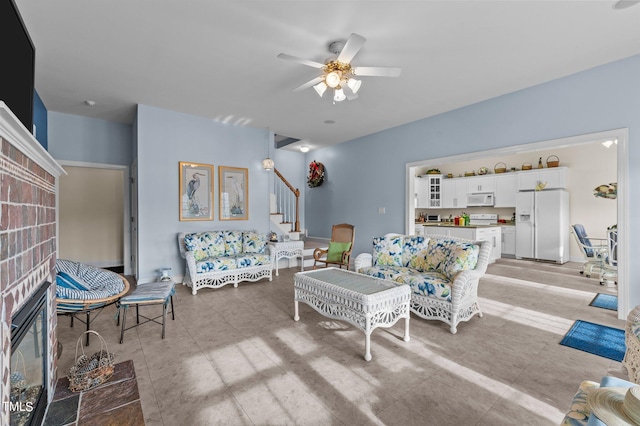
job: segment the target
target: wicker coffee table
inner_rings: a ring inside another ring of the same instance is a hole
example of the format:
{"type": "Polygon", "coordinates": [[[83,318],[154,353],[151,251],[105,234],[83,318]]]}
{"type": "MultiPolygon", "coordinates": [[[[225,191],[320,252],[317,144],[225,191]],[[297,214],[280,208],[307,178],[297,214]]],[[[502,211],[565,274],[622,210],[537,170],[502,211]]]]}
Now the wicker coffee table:
{"type": "Polygon", "coordinates": [[[409,326],[410,312],[409,308],[411,291],[409,285],[396,285],[388,281],[336,268],[326,268],[322,269],[296,273],[294,281],[294,299],[295,309],[294,320],[299,321],[298,301],[304,302],[326,317],[346,321],[365,332],[365,352],[364,359],[369,362],[372,358],[370,350],[370,336],[373,330],[378,327],[391,327],[401,318],[405,318],[405,326],[404,341],[409,342],[409,326]]]}

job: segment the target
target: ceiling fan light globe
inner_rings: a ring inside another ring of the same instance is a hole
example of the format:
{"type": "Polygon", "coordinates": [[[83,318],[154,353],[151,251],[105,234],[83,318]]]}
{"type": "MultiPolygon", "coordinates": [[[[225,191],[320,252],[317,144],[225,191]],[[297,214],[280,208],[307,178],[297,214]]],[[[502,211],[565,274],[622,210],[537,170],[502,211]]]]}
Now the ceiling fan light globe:
{"type": "Polygon", "coordinates": [[[341,89],[336,89],[334,95],[334,101],[336,102],[340,102],[346,99],[346,95],[345,95],[343,90],[341,89]]]}
{"type": "Polygon", "coordinates": [[[340,84],[341,80],[341,73],[338,71],[333,71],[329,73],[328,73],[325,78],[325,82],[328,87],[334,88],[338,86],[340,84]]]}
{"type": "Polygon", "coordinates": [[[354,78],[352,78],[348,80],[347,85],[352,91],[354,94],[357,93],[361,86],[362,82],[361,80],[358,80],[354,78]]]}
{"type": "Polygon", "coordinates": [[[321,82],[313,86],[313,87],[320,97],[322,97],[327,88],[327,85],[324,83],[326,82],[321,82]]]}

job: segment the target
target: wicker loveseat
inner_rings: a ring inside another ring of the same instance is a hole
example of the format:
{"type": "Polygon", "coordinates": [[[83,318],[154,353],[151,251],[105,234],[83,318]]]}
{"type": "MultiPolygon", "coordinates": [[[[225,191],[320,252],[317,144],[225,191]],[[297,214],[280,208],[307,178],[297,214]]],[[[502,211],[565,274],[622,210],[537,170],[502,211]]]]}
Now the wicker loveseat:
{"type": "Polygon", "coordinates": [[[257,281],[263,278],[268,278],[272,281],[272,268],[273,262],[267,247],[267,235],[250,231],[232,230],[223,231],[208,231],[196,233],[180,233],[178,237],[181,256],[186,259],[186,271],[183,284],[192,287],[192,294],[196,295],[198,289],[205,287],[218,288],[231,283],[236,287],[240,281],[257,281]]]}
{"type": "Polygon", "coordinates": [[[475,314],[482,315],[477,299],[478,280],[485,272],[488,264],[491,247],[488,241],[472,241],[446,236],[419,236],[388,235],[373,239],[373,254],[364,253],[357,256],[355,260],[356,271],[364,274],[386,279],[403,284],[407,284],[412,288],[411,311],[422,318],[429,319],[437,319],[449,324],[451,333],[456,334],[458,322],[469,320],[475,314]]]}

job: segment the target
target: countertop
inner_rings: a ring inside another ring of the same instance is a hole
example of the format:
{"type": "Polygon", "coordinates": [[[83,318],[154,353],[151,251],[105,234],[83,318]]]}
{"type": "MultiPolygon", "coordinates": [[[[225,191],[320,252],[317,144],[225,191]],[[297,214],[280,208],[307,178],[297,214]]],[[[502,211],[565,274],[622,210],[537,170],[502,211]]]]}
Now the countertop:
{"type": "Polygon", "coordinates": [[[515,223],[510,222],[508,223],[500,223],[492,225],[456,225],[452,223],[444,222],[436,223],[438,222],[416,222],[416,225],[420,225],[432,227],[443,227],[466,228],[489,228],[507,226],[515,226],[515,223]]]}

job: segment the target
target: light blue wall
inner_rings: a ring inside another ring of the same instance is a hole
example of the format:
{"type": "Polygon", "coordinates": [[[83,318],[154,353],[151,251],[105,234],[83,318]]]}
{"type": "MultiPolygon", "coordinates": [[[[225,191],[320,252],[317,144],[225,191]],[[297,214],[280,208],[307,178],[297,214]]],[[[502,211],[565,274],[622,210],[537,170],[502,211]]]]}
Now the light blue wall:
{"type": "Polygon", "coordinates": [[[48,115],[48,138],[49,152],[56,160],[64,160],[129,166],[131,162],[132,128],[130,124],[117,123],[104,120],[50,111],[48,115]]]}
{"type": "Polygon", "coordinates": [[[184,262],[179,254],[177,236],[179,232],[230,229],[255,230],[265,233],[269,231],[269,178],[274,175],[262,169],[261,162],[267,153],[267,130],[221,124],[208,119],[139,104],[137,114],[138,203],[138,242],[139,248],[138,277],[140,282],[147,282],[157,278],[159,267],[171,267],[176,275],[184,275],[184,262]],[[186,161],[215,165],[214,221],[179,221],[179,161],[186,161]],[[250,220],[219,221],[218,198],[218,167],[222,166],[248,168],[249,180],[248,184],[249,196],[248,211],[250,220]]]}
{"type": "Polygon", "coordinates": [[[43,102],[36,91],[34,89],[33,116],[33,123],[36,128],[36,138],[41,145],[46,149],[48,149],[48,129],[47,110],[43,102]]]}
{"type": "MultiPolygon", "coordinates": [[[[315,159],[324,163],[326,170],[326,181],[321,187],[306,190],[306,220],[310,235],[329,237],[332,224],[346,222],[356,225],[356,240],[354,253],[370,252],[372,237],[391,232],[403,233],[405,229],[405,163],[449,156],[620,128],[629,128],[630,208],[630,236],[640,235],[640,197],[636,196],[640,184],[640,56],[635,56],[520,91],[314,152],[315,159]],[[386,207],[386,215],[378,214],[377,207],[386,207]]],[[[630,301],[640,305],[640,262],[632,262],[630,273],[630,301]]],[[[640,258],[640,246],[631,244],[629,259],[640,258]]],[[[599,167],[595,158],[593,167],[599,167]]]]}

